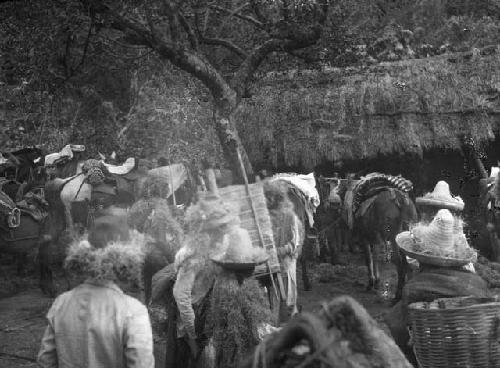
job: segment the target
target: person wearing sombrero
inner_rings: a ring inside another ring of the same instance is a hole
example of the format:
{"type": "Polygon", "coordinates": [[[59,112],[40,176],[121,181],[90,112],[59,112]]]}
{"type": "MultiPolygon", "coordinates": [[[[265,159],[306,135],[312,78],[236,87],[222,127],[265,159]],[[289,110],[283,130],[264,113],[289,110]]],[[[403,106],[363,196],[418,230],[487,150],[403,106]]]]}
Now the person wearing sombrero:
{"type": "Polygon", "coordinates": [[[267,252],[262,248],[253,246],[249,233],[240,227],[238,222],[233,222],[224,238],[224,244],[220,253],[211,257],[211,260],[221,268],[213,287],[208,318],[207,328],[211,331],[211,340],[215,354],[214,365],[219,368],[231,368],[239,366],[240,362],[260,343],[259,332],[263,325],[268,325],[271,321],[271,313],[266,294],[257,280],[251,277],[256,266],[265,262],[268,258],[267,252]]]}
{"type": "Polygon", "coordinates": [[[453,196],[450,191],[449,184],[445,181],[440,180],[435,186],[434,190],[420,197],[415,198],[416,204],[422,211],[426,217],[422,220],[431,220],[432,218],[439,209],[449,209],[452,213],[457,214],[463,211],[464,207],[464,201],[458,196],[453,196]]]}
{"type": "Polygon", "coordinates": [[[73,289],[58,296],[53,303],[47,315],[48,325],[43,336],[37,362],[41,368],[70,368],[74,367],[101,368],[154,368],[153,342],[152,329],[147,309],[139,300],[125,294],[123,290],[138,285],[144,256],[143,247],[145,243],[144,236],[136,232],[129,234],[122,221],[117,219],[113,214],[100,219],[96,219],[96,223],[88,235],[88,240],[75,241],[69,248],[64,266],[68,273],[85,281],[73,289]]]}
{"type": "MultiPolygon", "coordinates": [[[[167,341],[167,358],[166,367],[195,366],[209,343],[213,329],[208,328],[207,322],[213,312],[218,310],[217,307],[211,308],[212,302],[212,291],[219,275],[224,274],[224,267],[231,257],[232,264],[243,263],[254,263],[253,259],[241,258],[241,252],[234,252],[235,248],[243,251],[250,238],[248,232],[240,227],[238,214],[239,209],[227,203],[217,195],[210,194],[187,209],[186,218],[188,232],[181,248],[176,255],[174,265],[173,287],[171,291],[174,303],[170,303],[168,309],[169,325],[175,324],[175,331],[170,326],[167,341]]],[[[163,294],[171,292],[167,289],[163,294]]],[[[158,293],[153,290],[153,295],[158,293]]]]}
{"type": "MultiPolygon", "coordinates": [[[[425,194],[425,195],[416,198],[416,204],[421,216],[421,220],[430,222],[440,209],[448,209],[453,214],[455,221],[455,227],[463,227],[463,221],[461,217],[461,214],[464,208],[464,201],[458,196],[452,196],[449,185],[446,181],[440,180],[435,186],[433,191],[425,194]]],[[[463,266],[474,273],[474,267],[472,263],[463,266]]]]}
{"type": "Polygon", "coordinates": [[[396,241],[400,249],[408,256],[417,260],[420,264],[420,271],[404,286],[401,301],[387,314],[385,319],[396,342],[402,350],[410,358],[414,359],[413,353],[409,345],[408,322],[408,305],[415,302],[429,302],[439,298],[466,296],[486,297],[488,293],[487,282],[476,274],[467,270],[463,266],[476,260],[477,254],[475,250],[470,248],[462,228],[448,209],[441,209],[437,213],[430,224],[420,223],[411,230],[398,234],[396,241]]]}

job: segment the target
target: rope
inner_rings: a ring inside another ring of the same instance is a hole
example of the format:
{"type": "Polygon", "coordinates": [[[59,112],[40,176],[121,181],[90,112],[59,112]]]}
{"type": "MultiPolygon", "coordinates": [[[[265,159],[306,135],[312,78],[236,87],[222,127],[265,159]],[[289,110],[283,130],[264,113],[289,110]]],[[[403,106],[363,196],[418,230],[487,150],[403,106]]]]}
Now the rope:
{"type": "MultiPolygon", "coordinates": [[[[74,198],[72,199],[76,200],[84,183],[85,183],[85,178],[84,178],[81,183],[77,192],[74,198]]],[[[81,173],[72,178],[72,179],[76,178],[76,176],[83,175],[83,172],[81,173]]],[[[65,183],[66,185],[69,181],[65,183]]]]}

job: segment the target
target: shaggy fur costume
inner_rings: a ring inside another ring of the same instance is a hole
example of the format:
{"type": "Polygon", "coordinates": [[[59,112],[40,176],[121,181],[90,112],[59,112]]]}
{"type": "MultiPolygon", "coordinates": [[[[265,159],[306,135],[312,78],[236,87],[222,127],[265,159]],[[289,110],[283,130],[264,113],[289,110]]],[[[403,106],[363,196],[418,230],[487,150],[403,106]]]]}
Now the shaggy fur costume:
{"type": "Polygon", "coordinates": [[[269,323],[271,319],[271,314],[265,294],[256,279],[246,279],[240,286],[233,273],[223,272],[216,280],[212,293],[206,328],[208,336],[212,336],[214,348],[216,352],[215,367],[226,368],[237,367],[241,360],[260,343],[257,327],[263,323],[269,323]]]}
{"type": "Polygon", "coordinates": [[[144,259],[144,252],[145,236],[137,232],[132,232],[129,240],[125,241],[111,242],[104,248],[96,249],[85,239],[77,241],[70,245],[64,265],[65,269],[70,273],[80,277],[88,278],[99,281],[105,281],[107,280],[138,285],[141,279],[141,270],[144,259]]]}

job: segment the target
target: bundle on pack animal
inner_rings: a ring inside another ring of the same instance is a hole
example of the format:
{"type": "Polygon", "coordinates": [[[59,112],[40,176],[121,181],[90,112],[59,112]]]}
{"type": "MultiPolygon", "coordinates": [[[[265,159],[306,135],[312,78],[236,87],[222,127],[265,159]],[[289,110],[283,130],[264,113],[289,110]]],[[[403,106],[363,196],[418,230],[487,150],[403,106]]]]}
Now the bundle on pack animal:
{"type": "Polygon", "coordinates": [[[378,256],[381,249],[386,248],[386,253],[391,256],[392,262],[396,265],[398,273],[398,281],[395,299],[399,301],[408,269],[408,264],[405,257],[399,250],[395,241],[395,236],[411,223],[415,223],[418,219],[416,208],[413,202],[409,197],[407,190],[412,187],[406,180],[404,186],[399,185],[400,181],[386,175],[377,178],[376,174],[368,176],[369,182],[376,183],[375,189],[371,189],[370,185],[363,184],[362,180],[355,189],[355,198],[361,198],[361,202],[354,209],[354,231],[359,234],[363,244],[369,275],[368,289],[378,288],[380,283],[378,256]],[[356,191],[362,188],[364,195],[359,195],[356,191]],[[387,247],[389,241],[390,247],[387,247]]]}

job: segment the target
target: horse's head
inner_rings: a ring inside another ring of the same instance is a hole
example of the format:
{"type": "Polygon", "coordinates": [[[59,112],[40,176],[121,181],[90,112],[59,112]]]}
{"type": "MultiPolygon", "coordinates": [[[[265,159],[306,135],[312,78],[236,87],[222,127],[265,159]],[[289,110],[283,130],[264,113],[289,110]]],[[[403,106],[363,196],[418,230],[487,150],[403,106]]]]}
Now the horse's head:
{"type": "Polygon", "coordinates": [[[409,194],[396,189],[393,190],[398,194],[396,196],[397,200],[397,204],[400,210],[401,222],[404,229],[408,229],[411,224],[417,223],[419,218],[416,206],[410,197],[409,194]]]}
{"type": "Polygon", "coordinates": [[[343,201],[341,197],[341,180],[337,177],[331,178],[327,178],[320,176],[317,180],[318,185],[317,185],[320,197],[320,201],[322,205],[325,209],[330,209],[341,208],[343,201]]]}

